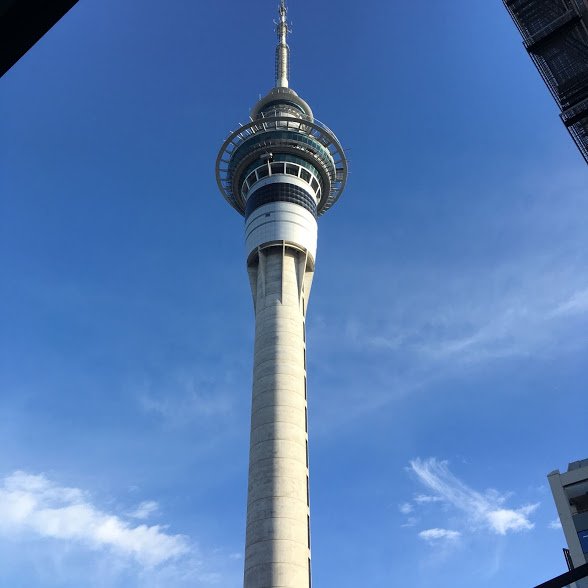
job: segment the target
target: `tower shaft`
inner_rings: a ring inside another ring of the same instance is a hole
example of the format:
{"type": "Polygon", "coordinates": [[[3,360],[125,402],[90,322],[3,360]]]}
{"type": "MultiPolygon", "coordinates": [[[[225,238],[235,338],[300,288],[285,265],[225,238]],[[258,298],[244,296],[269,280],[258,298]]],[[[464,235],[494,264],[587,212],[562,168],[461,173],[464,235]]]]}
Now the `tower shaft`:
{"type": "Polygon", "coordinates": [[[224,198],[245,218],[245,252],[255,311],[255,337],[244,580],[244,588],[311,588],[310,526],[305,316],[315,267],[318,230],[317,219],[336,202],[343,190],[347,179],[347,162],[342,146],[330,129],[315,119],[311,107],[288,85],[289,63],[287,9],[285,0],[280,0],[277,26],[276,69],[275,87],[252,107],[249,123],[241,125],[225,139],[216,160],[216,182],[224,198]]]}
{"type": "Polygon", "coordinates": [[[255,338],[247,518],[244,588],[310,588],[310,528],[306,375],[305,315],[313,274],[313,261],[302,248],[275,241],[271,245],[260,248],[248,268],[255,309],[255,338]]]}

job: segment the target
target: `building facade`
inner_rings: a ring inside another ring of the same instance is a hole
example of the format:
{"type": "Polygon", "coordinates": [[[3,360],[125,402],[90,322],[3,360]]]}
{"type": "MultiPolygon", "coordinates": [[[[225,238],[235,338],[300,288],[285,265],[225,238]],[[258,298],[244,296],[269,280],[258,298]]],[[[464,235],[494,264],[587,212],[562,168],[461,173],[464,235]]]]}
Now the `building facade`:
{"type": "MultiPolygon", "coordinates": [[[[547,475],[564,534],[567,542],[572,565],[575,569],[588,562],[588,459],[570,463],[567,472],[560,473],[558,469],[547,475]]],[[[588,588],[588,579],[581,579],[574,584],[578,588],[588,588]]]]}
{"type": "Polygon", "coordinates": [[[229,204],[245,217],[246,260],[255,313],[255,334],[244,579],[245,588],[311,588],[310,509],[305,319],[316,262],[318,226],[317,219],[337,201],[345,185],[347,173],[345,153],[335,135],[323,124],[316,120],[309,105],[289,87],[289,48],[287,42],[288,28],[285,3],[281,1],[277,26],[275,87],[254,105],[248,122],[231,133],[221,148],[215,165],[219,189],[229,204]]]}
{"type": "Polygon", "coordinates": [[[502,0],[519,30],[525,47],[560,109],[562,121],[572,137],[585,160],[588,164],[588,0],[502,0]]]}

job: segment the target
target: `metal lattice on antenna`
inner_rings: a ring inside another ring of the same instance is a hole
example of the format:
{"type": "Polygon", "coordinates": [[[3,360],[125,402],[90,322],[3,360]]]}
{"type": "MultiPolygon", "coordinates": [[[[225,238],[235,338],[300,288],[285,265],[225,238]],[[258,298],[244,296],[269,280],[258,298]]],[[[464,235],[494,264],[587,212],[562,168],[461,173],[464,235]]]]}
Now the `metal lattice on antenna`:
{"type": "Polygon", "coordinates": [[[287,43],[287,35],[291,30],[288,25],[287,20],[287,8],[285,0],[281,0],[279,8],[279,20],[275,22],[278,41],[276,48],[275,83],[275,87],[288,87],[289,67],[289,47],[287,43]]]}

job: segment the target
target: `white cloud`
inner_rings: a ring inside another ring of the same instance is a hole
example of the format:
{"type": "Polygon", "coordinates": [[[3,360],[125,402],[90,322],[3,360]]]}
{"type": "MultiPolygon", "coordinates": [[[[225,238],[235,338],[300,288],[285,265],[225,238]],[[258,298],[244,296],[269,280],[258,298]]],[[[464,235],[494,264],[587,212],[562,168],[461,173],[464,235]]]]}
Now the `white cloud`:
{"type": "Polygon", "coordinates": [[[419,537],[427,541],[432,542],[444,540],[447,541],[454,541],[459,538],[462,534],[458,531],[439,528],[432,528],[419,532],[419,537]]]}
{"type": "Polygon", "coordinates": [[[401,513],[406,515],[411,513],[413,511],[413,507],[410,503],[406,502],[398,506],[401,513]]]}
{"type": "Polygon", "coordinates": [[[517,509],[508,509],[503,506],[508,497],[493,490],[482,493],[471,488],[451,473],[448,468],[447,462],[431,458],[426,460],[416,459],[410,462],[411,469],[422,483],[442,501],[462,511],[467,515],[469,523],[483,527],[499,535],[504,535],[509,532],[518,532],[532,529],[534,525],[528,517],[539,507],[538,503],[525,505],[517,509]]]}
{"type": "Polygon", "coordinates": [[[561,520],[560,522],[559,518],[557,518],[553,520],[548,524],[548,528],[556,530],[561,529],[562,529],[561,520]]]}
{"type": "Polygon", "coordinates": [[[132,511],[128,513],[128,517],[135,518],[140,520],[144,520],[148,518],[153,514],[158,511],[159,507],[158,503],[154,501],[143,501],[132,511]]]}
{"type": "Polygon", "coordinates": [[[535,527],[528,518],[537,508],[539,504],[530,504],[522,507],[516,510],[504,509],[493,510],[487,513],[487,517],[493,529],[499,534],[504,535],[510,530],[514,531],[529,530],[535,527]]]}
{"type": "Polygon", "coordinates": [[[425,495],[421,494],[414,497],[414,502],[421,504],[426,503],[431,503],[438,502],[443,500],[441,497],[437,496],[425,495]]]}
{"type": "Polygon", "coordinates": [[[184,536],[167,534],[159,525],[147,526],[143,524],[134,526],[116,515],[102,511],[91,503],[88,494],[79,489],[60,486],[52,482],[42,475],[34,475],[18,471],[4,478],[0,491],[0,533],[8,537],[24,534],[29,534],[37,537],[55,539],[85,546],[91,549],[109,549],[121,556],[130,558],[148,568],[173,560],[190,552],[190,545],[184,536]]]}

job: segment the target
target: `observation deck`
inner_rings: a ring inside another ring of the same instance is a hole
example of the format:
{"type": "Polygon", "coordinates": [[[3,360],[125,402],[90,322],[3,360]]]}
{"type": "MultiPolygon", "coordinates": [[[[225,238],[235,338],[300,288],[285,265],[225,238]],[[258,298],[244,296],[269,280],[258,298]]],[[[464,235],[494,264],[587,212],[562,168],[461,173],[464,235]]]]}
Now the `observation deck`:
{"type": "Polygon", "coordinates": [[[216,178],[219,189],[230,205],[243,215],[247,216],[247,202],[250,195],[260,187],[259,183],[266,178],[279,175],[293,176],[305,183],[316,200],[316,214],[321,215],[335,203],[344,189],[347,177],[347,162],[342,146],[332,131],[324,124],[315,119],[308,105],[290,89],[275,88],[254,106],[250,122],[241,126],[229,135],[221,147],[216,162],[216,178]]]}

